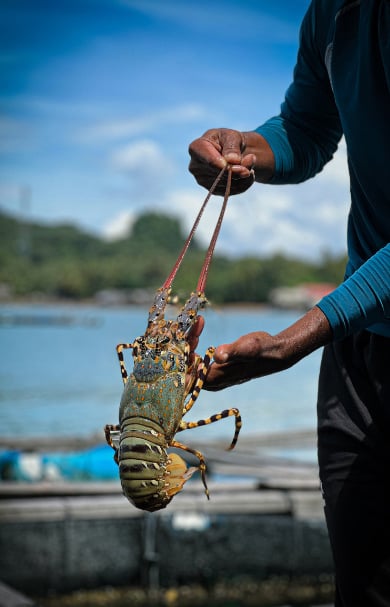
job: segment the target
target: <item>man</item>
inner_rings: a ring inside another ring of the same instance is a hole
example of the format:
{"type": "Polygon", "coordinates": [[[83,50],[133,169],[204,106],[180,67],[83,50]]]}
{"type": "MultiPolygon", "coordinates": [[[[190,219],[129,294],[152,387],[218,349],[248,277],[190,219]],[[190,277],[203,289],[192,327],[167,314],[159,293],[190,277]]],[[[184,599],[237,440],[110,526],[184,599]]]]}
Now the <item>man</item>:
{"type": "MultiPolygon", "coordinates": [[[[253,184],[253,169],[257,182],[279,184],[301,182],[317,174],[332,157],[343,134],[347,144],[351,191],[351,207],[348,224],[348,262],[344,283],[290,327],[275,336],[257,330],[217,349],[207,378],[206,389],[216,390],[288,368],[319,347],[325,346],[320,374],[318,400],[318,453],[327,524],[335,561],[336,581],[335,607],[369,607],[390,606],[390,37],[390,0],[313,0],[302,23],[297,64],[280,113],[255,130],[243,133],[228,129],[211,129],[190,145],[190,170],[201,185],[209,187],[221,167],[231,164],[233,173],[233,193],[242,193],[253,184]]],[[[193,339],[195,345],[202,328],[202,319],[195,328],[193,339]]]]}

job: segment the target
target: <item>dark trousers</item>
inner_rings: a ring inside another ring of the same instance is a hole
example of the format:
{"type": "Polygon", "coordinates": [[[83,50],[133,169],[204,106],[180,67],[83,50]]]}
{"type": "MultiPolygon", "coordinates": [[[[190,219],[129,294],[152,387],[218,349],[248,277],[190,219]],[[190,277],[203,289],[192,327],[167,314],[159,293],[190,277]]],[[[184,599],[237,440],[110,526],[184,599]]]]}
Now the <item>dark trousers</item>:
{"type": "Polygon", "coordinates": [[[318,404],[318,450],[321,482],[325,501],[325,512],[335,564],[336,586],[335,607],[390,607],[390,339],[364,331],[328,346],[324,350],[319,381],[318,404]]]}

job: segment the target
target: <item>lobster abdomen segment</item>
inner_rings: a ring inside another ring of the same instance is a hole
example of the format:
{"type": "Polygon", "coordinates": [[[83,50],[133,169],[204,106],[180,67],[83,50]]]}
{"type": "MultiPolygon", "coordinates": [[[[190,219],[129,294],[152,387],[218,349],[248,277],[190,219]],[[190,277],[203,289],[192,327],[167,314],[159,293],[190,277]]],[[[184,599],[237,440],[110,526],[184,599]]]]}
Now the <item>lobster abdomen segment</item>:
{"type": "Polygon", "coordinates": [[[138,508],[149,511],[155,511],[166,507],[177,492],[181,491],[184,484],[196,469],[187,470],[187,466],[183,459],[176,454],[167,454],[167,445],[161,426],[146,418],[134,417],[123,421],[118,455],[121,484],[125,497],[138,508]]]}

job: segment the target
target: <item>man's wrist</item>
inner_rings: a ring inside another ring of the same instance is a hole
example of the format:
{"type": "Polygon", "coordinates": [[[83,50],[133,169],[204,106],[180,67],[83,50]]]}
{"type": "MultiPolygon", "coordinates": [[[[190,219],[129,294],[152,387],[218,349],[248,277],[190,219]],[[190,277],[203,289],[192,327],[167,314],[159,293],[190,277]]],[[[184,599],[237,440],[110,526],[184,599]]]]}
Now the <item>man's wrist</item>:
{"type": "Polygon", "coordinates": [[[245,144],[245,149],[244,154],[254,154],[256,157],[256,162],[253,168],[255,173],[255,178],[258,183],[269,183],[272,179],[275,168],[275,160],[273,152],[267,141],[266,141],[264,137],[255,131],[250,131],[248,132],[243,132],[242,134],[245,144]]]}
{"type": "Polygon", "coordinates": [[[283,357],[289,365],[286,366],[291,366],[317,349],[331,342],[333,338],[332,329],[326,316],[316,305],[302,317],[292,325],[275,336],[283,357]]]}

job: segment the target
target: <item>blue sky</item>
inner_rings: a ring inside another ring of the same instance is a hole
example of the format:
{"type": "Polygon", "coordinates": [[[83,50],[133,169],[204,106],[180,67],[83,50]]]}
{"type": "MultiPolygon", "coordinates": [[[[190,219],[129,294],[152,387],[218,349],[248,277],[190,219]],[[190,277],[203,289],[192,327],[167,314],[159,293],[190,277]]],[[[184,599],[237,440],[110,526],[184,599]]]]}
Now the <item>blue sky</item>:
{"type": "MultiPolygon", "coordinates": [[[[188,144],[210,127],[222,126],[248,131],[277,112],[291,77],[296,55],[299,25],[310,0],[33,0],[2,0],[0,11],[0,208],[16,214],[23,210],[30,219],[54,223],[69,221],[91,232],[111,238],[123,234],[139,212],[151,209],[162,210],[180,217],[187,229],[206,194],[188,172],[188,144]],[[32,194],[27,207],[22,193],[28,191],[32,194]]],[[[299,186],[254,186],[248,193],[230,200],[218,246],[219,250],[232,255],[257,254],[266,255],[279,251],[304,257],[318,256],[325,248],[335,253],[344,252],[348,197],[348,183],[344,145],[319,177],[299,186]]],[[[205,242],[209,234],[208,228],[219,210],[218,199],[211,200],[208,220],[200,228],[200,236],[205,242]]]]}

